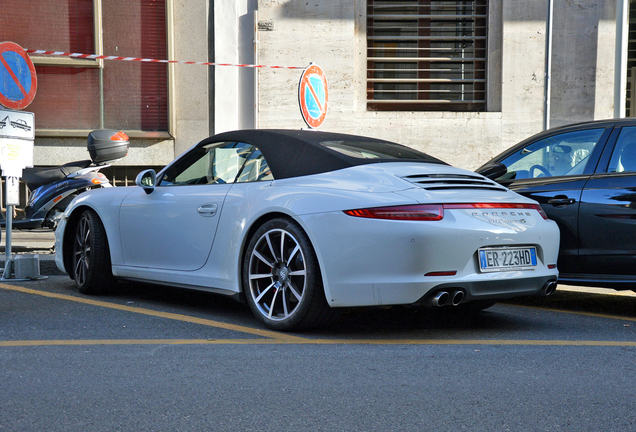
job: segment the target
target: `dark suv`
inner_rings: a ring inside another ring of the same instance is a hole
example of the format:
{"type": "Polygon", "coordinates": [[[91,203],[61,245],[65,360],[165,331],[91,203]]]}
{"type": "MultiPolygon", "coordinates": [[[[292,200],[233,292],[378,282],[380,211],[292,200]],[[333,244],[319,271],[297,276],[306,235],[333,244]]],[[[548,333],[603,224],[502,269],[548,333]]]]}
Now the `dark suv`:
{"type": "Polygon", "coordinates": [[[557,222],[561,231],[559,262],[559,283],[636,290],[636,119],[615,119],[589,122],[554,128],[532,136],[502,153],[476,170],[515,191],[538,201],[549,217],[557,222]]]}

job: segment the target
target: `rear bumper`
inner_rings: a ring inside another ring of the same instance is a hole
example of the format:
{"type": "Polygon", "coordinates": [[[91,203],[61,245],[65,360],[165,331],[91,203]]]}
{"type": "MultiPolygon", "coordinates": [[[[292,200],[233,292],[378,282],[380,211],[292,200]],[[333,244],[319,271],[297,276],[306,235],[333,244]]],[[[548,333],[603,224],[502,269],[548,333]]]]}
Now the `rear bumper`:
{"type": "MultiPolygon", "coordinates": [[[[433,287],[428,293],[418,300],[415,304],[429,304],[431,299],[439,292],[453,292],[460,291],[464,294],[462,303],[479,300],[500,300],[522,296],[545,295],[551,294],[545,291],[548,283],[557,281],[556,276],[541,276],[514,280],[499,280],[479,281],[464,283],[446,283],[433,287]]],[[[549,288],[553,290],[554,286],[549,288]]]]}
{"type": "Polygon", "coordinates": [[[356,218],[337,212],[306,216],[301,220],[312,240],[321,268],[327,301],[333,307],[397,305],[415,304],[442,289],[461,289],[464,293],[466,302],[476,300],[494,300],[539,294],[548,281],[557,281],[558,273],[556,267],[559,245],[559,231],[554,221],[544,220],[538,214],[526,217],[525,223],[509,224],[491,223],[472,216],[470,212],[456,211],[447,213],[443,220],[430,222],[398,221],[356,218]],[[537,266],[530,270],[512,270],[497,272],[484,272],[480,270],[478,252],[479,248],[535,246],[537,253],[537,266]],[[311,233],[322,233],[314,237],[311,233]]]}

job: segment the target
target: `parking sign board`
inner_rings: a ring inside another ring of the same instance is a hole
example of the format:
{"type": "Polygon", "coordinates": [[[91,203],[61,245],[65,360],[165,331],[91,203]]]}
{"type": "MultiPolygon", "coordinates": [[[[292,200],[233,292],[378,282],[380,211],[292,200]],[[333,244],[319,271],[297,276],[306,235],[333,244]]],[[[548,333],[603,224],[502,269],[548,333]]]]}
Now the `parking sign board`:
{"type": "Polygon", "coordinates": [[[34,99],[37,87],[37,80],[35,67],[27,53],[18,45],[12,42],[0,42],[0,104],[8,108],[17,110],[22,109],[29,105],[34,99]]]}
{"type": "Polygon", "coordinates": [[[34,114],[30,112],[17,111],[13,110],[8,110],[0,108],[0,138],[13,138],[29,140],[34,140],[34,114]]]}

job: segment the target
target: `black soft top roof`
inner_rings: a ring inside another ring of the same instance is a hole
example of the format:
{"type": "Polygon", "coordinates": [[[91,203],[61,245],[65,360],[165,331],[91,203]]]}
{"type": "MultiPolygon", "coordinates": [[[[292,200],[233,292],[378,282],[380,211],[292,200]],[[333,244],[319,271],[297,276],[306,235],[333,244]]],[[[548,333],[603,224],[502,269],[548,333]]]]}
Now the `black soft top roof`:
{"type": "Polygon", "coordinates": [[[258,130],[243,130],[220,133],[202,141],[198,146],[202,146],[217,142],[241,142],[253,145],[260,149],[272,172],[274,178],[281,179],[315,174],[333,171],[353,166],[371,163],[409,161],[443,164],[447,164],[433,157],[406,146],[383,140],[353,135],[310,130],[285,130],[262,129],[258,130]],[[344,152],[332,149],[341,145],[354,145],[356,149],[365,150],[381,156],[376,158],[369,158],[350,156],[351,152],[344,152]]]}

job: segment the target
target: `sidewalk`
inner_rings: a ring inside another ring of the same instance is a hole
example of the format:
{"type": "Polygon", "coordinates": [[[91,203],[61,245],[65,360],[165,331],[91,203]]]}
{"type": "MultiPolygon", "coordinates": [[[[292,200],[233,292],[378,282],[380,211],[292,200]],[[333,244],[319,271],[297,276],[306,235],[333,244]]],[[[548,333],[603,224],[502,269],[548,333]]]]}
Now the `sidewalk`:
{"type": "MultiPolygon", "coordinates": [[[[45,259],[44,256],[48,258],[54,259],[53,246],[54,248],[54,232],[51,230],[38,229],[40,230],[26,230],[20,231],[16,230],[12,230],[11,235],[11,250],[13,254],[20,254],[24,253],[31,254],[40,254],[40,260],[45,259]]],[[[4,256],[6,245],[6,232],[2,228],[2,239],[0,243],[0,251],[4,256]]]]}

